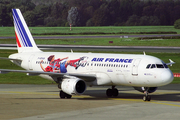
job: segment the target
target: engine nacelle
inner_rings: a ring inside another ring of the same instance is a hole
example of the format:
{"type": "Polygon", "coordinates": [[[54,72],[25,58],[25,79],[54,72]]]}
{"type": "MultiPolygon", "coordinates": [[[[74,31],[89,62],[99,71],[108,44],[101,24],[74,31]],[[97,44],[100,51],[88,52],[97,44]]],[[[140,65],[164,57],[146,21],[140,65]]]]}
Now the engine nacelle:
{"type": "Polygon", "coordinates": [[[80,95],[84,93],[86,89],[86,84],[83,80],[76,78],[66,78],[68,79],[64,79],[61,84],[61,87],[62,91],[70,95],[80,95]]]}
{"type": "MultiPolygon", "coordinates": [[[[144,92],[147,88],[148,87],[134,87],[134,89],[140,92],[144,92]]],[[[152,93],[156,91],[157,89],[157,87],[150,87],[148,91],[148,93],[152,93]]]]}

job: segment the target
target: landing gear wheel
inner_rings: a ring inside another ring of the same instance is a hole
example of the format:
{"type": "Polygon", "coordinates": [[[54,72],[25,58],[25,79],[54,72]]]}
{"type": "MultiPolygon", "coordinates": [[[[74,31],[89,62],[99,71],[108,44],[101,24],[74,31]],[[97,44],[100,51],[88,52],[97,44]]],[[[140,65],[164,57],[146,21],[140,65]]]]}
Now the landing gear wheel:
{"type": "Polygon", "coordinates": [[[73,96],[68,94],[67,94],[66,98],[69,99],[73,96]]]}
{"type": "Polygon", "coordinates": [[[61,90],[59,94],[60,98],[64,99],[66,96],[66,94],[62,91],[61,90]]]}
{"type": "Polygon", "coordinates": [[[112,89],[107,89],[106,91],[106,95],[109,97],[112,97],[112,89]]]}
{"type": "Polygon", "coordinates": [[[151,99],[151,97],[149,96],[143,96],[143,101],[150,101],[151,99]]]}
{"type": "Polygon", "coordinates": [[[112,93],[114,94],[111,94],[115,97],[119,96],[117,95],[119,94],[117,89],[115,88],[116,89],[112,89],[112,93]]]}
{"type": "Polygon", "coordinates": [[[106,90],[106,95],[109,97],[113,97],[111,96],[116,97],[118,96],[118,89],[114,88],[116,86],[112,86],[112,89],[110,89],[110,88],[106,90]]]}
{"type": "Polygon", "coordinates": [[[150,101],[151,99],[151,97],[149,96],[147,96],[147,101],[150,101]]]}
{"type": "Polygon", "coordinates": [[[147,97],[145,96],[143,96],[143,101],[146,101],[147,99],[147,97]]]}
{"type": "Polygon", "coordinates": [[[62,99],[66,98],[69,99],[73,96],[66,93],[61,90],[59,94],[60,98],[62,99]]]}

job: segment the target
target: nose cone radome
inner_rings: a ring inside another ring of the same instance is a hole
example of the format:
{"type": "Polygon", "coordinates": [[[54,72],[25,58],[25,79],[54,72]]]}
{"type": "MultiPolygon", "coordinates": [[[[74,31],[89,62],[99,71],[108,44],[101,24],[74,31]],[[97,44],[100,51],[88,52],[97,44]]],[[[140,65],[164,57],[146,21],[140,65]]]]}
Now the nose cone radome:
{"type": "Polygon", "coordinates": [[[174,78],[173,73],[171,71],[167,70],[168,71],[164,71],[161,75],[161,78],[163,82],[164,85],[168,84],[172,82],[174,78]]]}

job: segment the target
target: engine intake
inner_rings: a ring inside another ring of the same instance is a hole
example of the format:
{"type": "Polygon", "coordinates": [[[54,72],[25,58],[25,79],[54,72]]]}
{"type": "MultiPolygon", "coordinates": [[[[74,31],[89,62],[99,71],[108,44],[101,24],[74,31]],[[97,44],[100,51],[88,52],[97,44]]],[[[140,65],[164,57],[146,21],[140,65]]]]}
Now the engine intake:
{"type": "Polygon", "coordinates": [[[80,95],[84,93],[86,89],[86,83],[82,80],[78,78],[66,78],[68,79],[64,79],[61,84],[61,87],[62,91],[63,91],[68,94],[71,95],[75,95],[73,94],[77,95],[80,95]]]}

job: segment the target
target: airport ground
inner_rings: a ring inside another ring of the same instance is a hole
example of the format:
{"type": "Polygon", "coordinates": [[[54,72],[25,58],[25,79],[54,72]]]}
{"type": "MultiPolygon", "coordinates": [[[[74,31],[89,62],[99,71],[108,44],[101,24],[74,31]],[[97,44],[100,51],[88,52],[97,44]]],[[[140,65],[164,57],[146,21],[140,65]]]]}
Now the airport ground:
{"type": "Polygon", "coordinates": [[[26,120],[55,120],[59,119],[64,120],[68,120],[70,119],[77,120],[81,119],[92,120],[92,119],[97,120],[121,119],[126,120],[142,120],[159,119],[166,120],[168,119],[175,120],[179,119],[180,115],[179,113],[180,107],[180,88],[179,84],[172,84],[165,86],[161,87],[155,92],[151,94],[152,100],[149,102],[143,102],[142,98],[144,94],[135,90],[131,87],[127,87],[121,86],[118,87],[119,92],[119,96],[116,98],[107,98],[105,92],[108,87],[92,87],[88,88],[84,95],[78,96],[73,96],[72,99],[59,99],[59,90],[56,85],[29,85],[7,84],[0,84],[0,119],[3,120],[9,119],[26,120]]]}
{"type": "MultiPolygon", "coordinates": [[[[126,87],[122,86],[118,87],[119,92],[119,96],[116,98],[107,98],[105,92],[108,87],[96,87],[88,88],[84,95],[78,96],[73,96],[72,99],[59,99],[59,90],[56,85],[36,85],[4,84],[0,84],[0,120],[7,120],[11,119],[20,120],[55,120],[59,119],[63,120],[67,120],[71,119],[76,120],[82,119],[91,120],[107,120],[111,119],[134,120],[150,120],[154,119],[163,120],[176,120],[180,118],[179,110],[180,110],[180,84],[171,84],[163,87],[159,87],[157,91],[151,94],[152,100],[149,102],[143,102],[142,98],[144,94],[135,90],[131,87],[126,87]]],[[[176,50],[176,52],[179,52],[179,46],[176,50]]]]}

